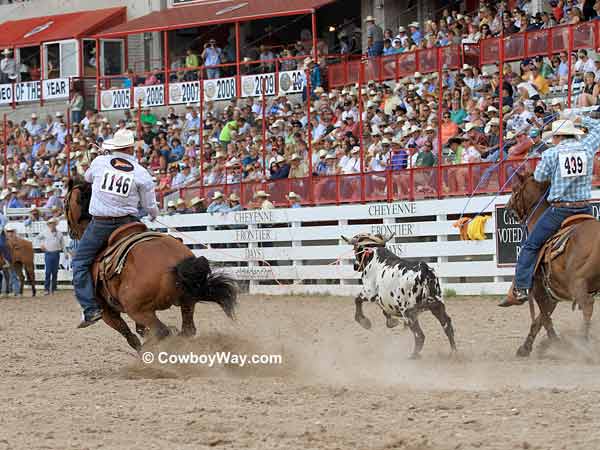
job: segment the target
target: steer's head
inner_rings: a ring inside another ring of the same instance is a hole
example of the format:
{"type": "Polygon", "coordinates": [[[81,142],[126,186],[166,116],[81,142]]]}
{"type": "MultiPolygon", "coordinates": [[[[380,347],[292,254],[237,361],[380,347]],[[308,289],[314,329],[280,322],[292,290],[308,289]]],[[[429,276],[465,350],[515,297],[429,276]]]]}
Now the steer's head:
{"type": "Polygon", "coordinates": [[[341,238],[350,245],[352,245],[356,259],[354,263],[354,270],[361,272],[364,270],[373,257],[376,247],[385,247],[386,243],[393,238],[392,234],[389,238],[385,238],[380,234],[361,233],[356,235],[351,240],[342,235],[341,238]]]}

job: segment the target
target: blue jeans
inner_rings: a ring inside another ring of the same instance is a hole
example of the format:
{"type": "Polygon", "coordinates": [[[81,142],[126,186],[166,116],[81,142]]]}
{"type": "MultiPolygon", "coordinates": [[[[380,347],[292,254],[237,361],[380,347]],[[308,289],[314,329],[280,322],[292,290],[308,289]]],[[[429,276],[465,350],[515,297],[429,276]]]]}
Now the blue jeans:
{"type": "Polygon", "coordinates": [[[4,232],[3,232],[1,233],[0,234],[0,254],[8,263],[12,262],[9,249],[6,242],[6,236],[4,232]]]}
{"type": "Polygon", "coordinates": [[[208,68],[206,69],[207,75],[207,79],[216,79],[220,77],[220,68],[208,68]]]}
{"type": "Polygon", "coordinates": [[[92,277],[90,269],[100,250],[106,246],[111,233],[121,226],[136,220],[132,215],[120,218],[106,221],[93,218],[87,227],[80,241],[72,263],[73,267],[73,284],[77,300],[83,309],[86,318],[100,310],[95,298],[95,291],[92,277]]]}
{"type": "Polygon", "coordinates": [[[542,214],[531,232],[527,237],[524,232],[521,247],[516,267],[515,280],[516,289],[530,289],[533,285],[533,278],[538,252],[545,242],[560,229],[561,223],[567,218],[576,214],[592,214],[592,208],[589,206],[582,208],[560,208],[551,206],[542,214]]]}
{"type": "Polygon", "coordinates": [[[60,251],[54,251],[52,252],[46,252],[44,256],[45,260],[45,284],[44,282],[46,292],[53,292],[57,290],[57,278],[59,266],[60,255],[60,251]]]}

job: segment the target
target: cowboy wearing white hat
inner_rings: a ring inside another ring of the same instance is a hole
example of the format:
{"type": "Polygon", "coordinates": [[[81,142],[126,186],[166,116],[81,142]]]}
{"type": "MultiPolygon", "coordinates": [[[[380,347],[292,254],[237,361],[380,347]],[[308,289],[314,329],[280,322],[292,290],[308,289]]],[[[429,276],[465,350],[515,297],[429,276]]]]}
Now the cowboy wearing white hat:
{"type": "Polygon", "coordinates": [[[271,195],[262,190],[260,190],[255,192],[253,196],[255,200],[257,205],[257,209],[262,209],[264,210],[273,209],[274,207],[273,203],[268,200],[269,196],[271,195]]]}
{"type": "Polygon", "coordinates": [[[92,219],[80,240],[78,250],[73,259],[73,283],[75,290],[75,295],[83,310],[83,319],[78,327],[82,328],[90,326],[103,316],[96,301],[92,277],[89,269],[97,254],[106,244],[111,233],[122,225],[139,220],[138,216],[140,206],[153,220],[159,213],[156,201],[155,184],[149,172],[139,164],[134,156],[135,136],[130,130],[117,130],[112,138],[103,141],[103,149],[113,153],[96,157],[84,175],[85,182],[92,183],[92,192],[89,209],[92,219]]]}
{"type": "Polygon", "coordinates": [[[57,289],[57,278],[59,266],[60,254],[64,249],[64,241],[63,234],[57,230],[58,219],[52,216],[46,223],[48,228],[41,232],[38,238],[40,242],[40,249],[44,252],[45,274],[45,295],[52,295],[57,289]]]}
{"type": "Polygon", "coordinates": [[[229,211],[229,209],[225,202],[223,193],[219,191],[216,191],[211,198],[212,200],[211,204],[208,207],[206,211],[207,212],[212,214],[220,212],[221,213],[225,213],[229,211]]]}
{"type": "Polygon", "coordinates": [[[228,200],[229,212],[242,211],[242,208],[239,195],[235,193],[231,193],[228,198],[228,200]]]}
{"type": "Polygon", "coordinates": [[[189,201],[190,212],[195,213],[204,213],[206,212],[206,208],[204,205],[205,198],[201,198],[197,196],[195,196],[189,201]]]}
{"type": "Polygon", "coordinates": [[[292,191],[290,191],[286,196],[290,204],[290,208],[300,208],[301,206],[301,198],[299,195],[292,191]]]}
{"type": "Polygon", "coordinates": [[[375,23],[375,18],[369,15],[365,20],[366,25],[367,43],[367,52],[369,57],[373,57],[381,55],[383,50],[384,36],[383,30],[380,26],[375,23]]]}
{"type": "MultiPolygon", "coordinates": [[[[503,302],[499,306],[505,307],[524,303],[528,298],[532,286],[536,260],[539,249],[560,227],[562,222],[574,214],[592,214],[592,209],[590,205],[592,176],[595,152],[600,146],[600,120],[582,117],[575,119],[588,129],[587,134],[568,119],[555,120],[552,124],[552,146],[544,152],[534,172],[534,179],[538,182],[551,181],[547,199],[552,207],[545,210],[521,246],[521,250],[516,264],[514,287],[503,302]]],[[[571,117],[580,111],[572,110],[571,117]]],[[[526,217],[519,217],[522,222],[526,217]]]]}

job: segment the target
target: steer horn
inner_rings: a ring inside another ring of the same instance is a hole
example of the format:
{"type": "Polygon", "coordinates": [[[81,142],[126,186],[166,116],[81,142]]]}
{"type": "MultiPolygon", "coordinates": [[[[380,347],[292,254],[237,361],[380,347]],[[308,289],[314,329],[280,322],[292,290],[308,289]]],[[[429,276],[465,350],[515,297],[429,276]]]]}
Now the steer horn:
{"type": "Polygon", "coordinates": [[[344,236],[342,235],[341,234],[341,238],[347,243],[351,245],[353,245],[353,242],[354,238],[351,240],[350,240],[344,236]]]}

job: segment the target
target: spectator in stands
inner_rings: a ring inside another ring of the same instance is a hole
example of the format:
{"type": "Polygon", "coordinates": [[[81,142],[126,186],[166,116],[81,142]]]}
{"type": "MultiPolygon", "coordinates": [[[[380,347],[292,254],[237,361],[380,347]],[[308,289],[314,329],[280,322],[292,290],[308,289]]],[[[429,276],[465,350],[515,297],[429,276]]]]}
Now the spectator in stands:
{"type": "Polygon", "coordinates": [[[44,252],[45,272],[45,280],[44,284],[45,290],[45,295],[52,295],[57,289],[59,264],[61,251],[64,251],[64,243],[63,234],[57,230],[58,219],[54,218],[50,218],[46,223],[48,228],[39,235],[40,245],[40,249],[44,252]]]}
{"type": "Polygon", "coordinates": [[[176,203],[176,208],[175,213],[178,214],[187,214],[188,212],[185,200],[181,198],[179,198],[176,203]]]}
{"type": "Polygon", "coordinates": [[[231,212],[240,211],[243,209],[240,203],[240,198],[236,193],[232,193],[228,198],[228,211],[231,212]]]}
{"type": "Polygon", "coordinates": [[[204,213],[206,212],[206,208],[204,205],[204,198],[201,198],[197,196],[190,200],[189,207],[190,213],[204,213]]]}
{"type": "Polygon", "coordinates": [[[199,58],[192,48],[188,48],[186,52],[185,65],[186,71],[185,78],[188,81],[198,80],[197,70],[200,66],[199,58]]]}
{"type": "Polygon", "coordinates": [[[216,191],[213,195],[211,204],[207,208],[206,212],[211,214],[218,213],[224,213],[228,212],[228,207],[225,203],[223,194],[219,191],[216,191]]]}
{"type": "Polygon", "coordinates": [[[374,17],[368,16],[365,20],[366,25],[367,41],[367,52],[369,57],[373,57],[380,56],[382,53],[384,45],[384,38],[383,31],[381,27],[375,23],[374,17]]]}
{"type": "Polygon", "coordinates": [[[215,39],[210,39],[208,43],[204,45],[204,49],[201,55],[204,61],[204,65],[206,68],[206,74],[208,79],[215,79],[220,77],[220,68],[216,66],[221,65],[222,54],[222,50],[217,45],[215,39]]]}
{"type": "Polygon", "coordinates": [[[254,205],[254,209],[269,210],[275,208],[272,202],[268,200],[271,195],[262,190],[258,190],[253,197],[255,203],[254,205]]]}
{"type": "Polygon", "coordinates": [[[288,199],[290,209],[291,208],[300,208],[301,206],[301,198],[299,195],[292,191],[290,191],[286,196],[287,200],[288,199]]]}

